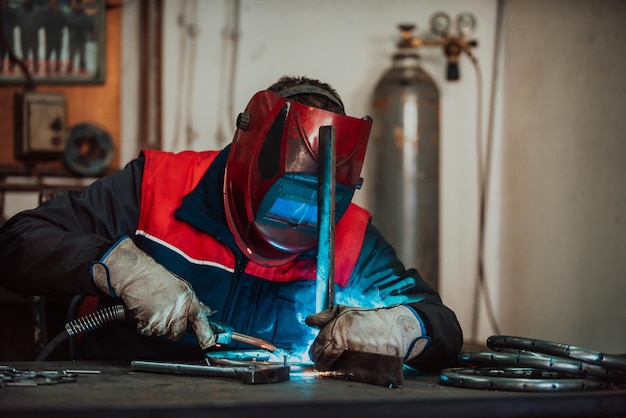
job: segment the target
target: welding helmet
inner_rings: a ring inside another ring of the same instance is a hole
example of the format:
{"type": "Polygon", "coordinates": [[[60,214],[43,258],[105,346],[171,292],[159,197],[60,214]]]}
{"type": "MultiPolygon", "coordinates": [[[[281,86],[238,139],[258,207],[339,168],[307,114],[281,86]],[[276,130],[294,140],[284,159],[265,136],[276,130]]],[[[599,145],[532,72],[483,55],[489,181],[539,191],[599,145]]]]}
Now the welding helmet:
{"type": "Polygon", "coordinates": [[[328,91],[317,86],[299,85],[279,92],[261,91],[255,94],[237,120],[237,127],[227,160],[224,185],[224,199],[227,222],[241,251],[256,263],[267,266],[277,266],[293,260],[300,254],[317,247],[318,165],[318,150],[319,130],[321,126],[334,126],[336,135],[335,210],[336,221],[347,211],[355,190],[361,186],[362,180],[360,176],[371,126],[371,117],[358,119],[292,101],[288,98],[299,93],[324,95],[344,108],[339,99],[328,91]]]}

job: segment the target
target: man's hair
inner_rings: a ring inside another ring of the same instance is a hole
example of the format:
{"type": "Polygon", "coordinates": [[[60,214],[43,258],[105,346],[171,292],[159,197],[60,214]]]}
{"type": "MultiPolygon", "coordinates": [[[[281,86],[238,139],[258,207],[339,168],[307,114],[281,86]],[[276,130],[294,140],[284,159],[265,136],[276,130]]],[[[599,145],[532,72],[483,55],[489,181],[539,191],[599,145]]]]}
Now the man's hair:
{"type": "Polygon", "coordinates": [[[341,103],[341,98],[334,88],[328,84],[315,79],[302,76],[283,76],[276,82],[267,88],[267,90],[277,93],[296,86],[313,86],[325,90],[330,94],[336,97],[336,102],[323,95],[310,92],[304,92],[299,94],[289,95],[289,100],[310,106],[319,108],[336,113],[345,114],[344,108],[337,103],[341,103]]]}

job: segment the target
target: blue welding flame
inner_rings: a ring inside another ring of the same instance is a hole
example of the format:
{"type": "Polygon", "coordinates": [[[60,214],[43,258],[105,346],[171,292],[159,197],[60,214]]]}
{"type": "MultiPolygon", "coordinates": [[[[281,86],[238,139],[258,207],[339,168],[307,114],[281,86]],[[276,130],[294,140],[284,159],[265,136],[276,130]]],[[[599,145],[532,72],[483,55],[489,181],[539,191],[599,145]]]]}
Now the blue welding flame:
{"type": "MultiPolygon", "coordinates": [[[[296,346],[290,351],[289,358],[291,362],[308,363],[312,363],[309,354],[309,350],[320,330],[316,328],[306,325],[305,320],[308,315],[314,312],[314,292],[309,288],[304,288],[296,298],[300,303],[298,304],[300,308],[296,316],[299,323],[308,329],[309,333],[302,339],[303,343],[296,346]]],[[[386,306],[377,292],[366,295],[355,289],[341,289],[337,288],[335,295],[335,305],[341,305],[365,308],[373,308],[386,306]]]]}
{"type": "MultiPolygon", "coordinates": [[[[345,288],[335,285],[334,306],[341,305],[370,309],[388,306],[418,302],[423,299],[423,295],[409,293],[416,283],[414,277],[403,269],[399,269],[395,266],[386,266],[370,272],[366,275],[356,275],[351,280],[351,286],[345,288]]],[[[293,351],[293,357],[310,363],[308,351],[319,333],[318,329],[307,326],[305,322],[306,317],[315,312],[315,286],[304,285],[296,294],[296,303],[297,319],[305,331],[305,336],[300,344],[293,351]]]]}

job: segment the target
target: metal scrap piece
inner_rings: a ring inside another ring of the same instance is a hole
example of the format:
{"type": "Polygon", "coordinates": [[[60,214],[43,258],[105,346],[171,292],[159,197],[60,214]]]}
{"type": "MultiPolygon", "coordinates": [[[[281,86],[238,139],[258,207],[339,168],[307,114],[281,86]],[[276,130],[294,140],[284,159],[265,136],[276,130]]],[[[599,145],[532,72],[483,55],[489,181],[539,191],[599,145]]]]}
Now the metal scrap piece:
{"type": "Polygon", "coordinates": [[[76,382],[77,374],[64,371],[42,371],[20,370],[10,367],[0,366],[0,382],[2,386],[23,387],[29,387],[65,383],[71,383],[76,382]]]}
{"type": "Polygon", "coordinates": [[[602,380],[579,378],[574,378],[569,374],[522,368],[451,368],[442,370],[440,376],[440,382],[445,385],[477,389],[482,389],[529,392],[599,390],[611,388],[611,383],[602,380]]]}
{"type": "Polygon", "coordinates": [[[487,338],[487,346],[494,351],[515,350],[519,352],[534,352],[548,355],[564,357],[574,359],[591,364],[602,366],[606,368],[622,372],[626,372],[626,354],[609,354],[589,349],[561,343],[537,339],[501,335],[497,335],[487,338]]]}
{"type": "Polygon", "coordinates": [[[497,352],[463,351],[459,356],[460,363],[464,365],[478,367],[512,367],[529,368],[566,373],[579,377],[584,378],[592,377],[617,383],[626,383],[626,373],[621,372],[607,368],[603,366],[589,363],[570,358],[544,355],[539,353],[517,352],[518,353],[497,352]]]}

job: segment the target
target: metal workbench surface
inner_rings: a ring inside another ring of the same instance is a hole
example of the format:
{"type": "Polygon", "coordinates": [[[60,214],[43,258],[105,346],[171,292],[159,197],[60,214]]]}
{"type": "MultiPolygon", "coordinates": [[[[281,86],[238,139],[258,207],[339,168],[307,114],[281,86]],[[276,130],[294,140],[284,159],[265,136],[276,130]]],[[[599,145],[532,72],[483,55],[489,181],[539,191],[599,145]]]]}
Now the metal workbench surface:
{"type": "Polygon", "coordinates": [[[0,391],[0,417],[40,417],[57,416],[70,417],[87,416],[91,418],[108,417],[231,417],[279,418],[386,417],[538,417],[542,416],[609,417],[626,416],[626,388],[596,391],[535,393],[476,390],[440,385],[438,375],[418,376],[406,376],[402,388],[389,388],[335,378],[293,377],[287,382],[252,385],[233,379],[140,372],[132,369],[129,364],[94,362],[10,362],[2,365],[22,370],[93,370],[101,373],[79,375],[75,382],[27,387],[5,385],[0,391]]]}

